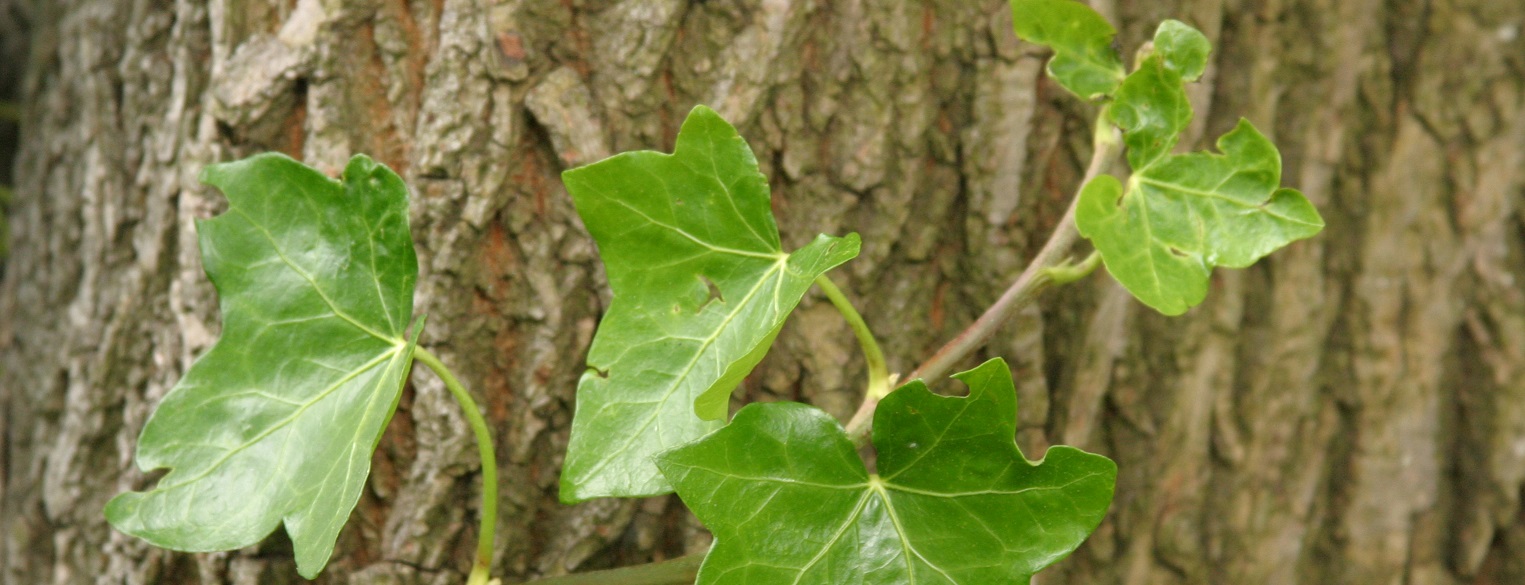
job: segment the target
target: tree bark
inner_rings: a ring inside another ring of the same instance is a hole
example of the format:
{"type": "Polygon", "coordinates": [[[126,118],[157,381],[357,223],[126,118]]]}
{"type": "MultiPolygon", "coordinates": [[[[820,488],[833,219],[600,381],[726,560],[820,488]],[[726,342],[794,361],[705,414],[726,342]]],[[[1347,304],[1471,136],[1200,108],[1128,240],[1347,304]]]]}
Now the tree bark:
{"type": "MultiPolygon", "coordinates": [[[[800,245],[819,232],[863,234],[863,254],[836,277],[882,338],[893,371],[906,372],[980,313],[1039,248],[1074,191],[1088,152],[1093,111],[1041,76],[1046,52],[1016,40],[1002,0],[74,0],[0,0],[0,14],[25,15],[26,49],[22,121],[0,311],[0,577],[6,583],[298,583],[283,535],[242,552],[191,555],[165,552],[110,530],[100,512],[112,494],[151,485],[130,459],[145,417],[219,331],[216,299],[200,268],[193,223],[223,209],[222,196],[194,180],[202,165],[276,149],[333,172],[354,152],[369,153],[407,178],[422,269],[417,306],[430,317],[422,342],[458,371],[495,425],[502,485],[495,573],[507,582],[702,552],[709,540],[675,498],[558,505],[556,483],[585,349],[608,298],[601,267],[557,174],[630,148],[667,150],[690,107],[707,103],[738,126],[762,162],[786,245],[800,245]]],[[[1282,146],[1286,184],[1303,190],[1327,218],[1327,231],[1245,270],[1217,270],[1208,302],[1179,318],[1164,318],[1135,303],[1103,274],[1059,290],[1016,317],[984,352],[1007,357],[1019,379],[1020,442],[1033,458],[1050,444],[1069,443],[1116,458],[1121,472],[1111,516],[1079,552],[1038,578],[1043,585],[1264,583],[1455,585],[1525,583],[1525,293],[1525,40],[1525,4],[1492,0],[1093,0],[1119,27],[1128,54],[1172,16],[1202,29],[1218,47],[1203,83],[1193,89],[1192,143],[1205,148],[1244,115],[1282,146]]],[[[479,481],[472,436],[441,383],[418,371],[375,457],[370,483],[320,583],[457,584],[471,561],[479,481]]],[[[845,417],[858,401],[863,365],[848,327],[812,292],[740,394],[752,400],[804,399],[845,417]]]]}

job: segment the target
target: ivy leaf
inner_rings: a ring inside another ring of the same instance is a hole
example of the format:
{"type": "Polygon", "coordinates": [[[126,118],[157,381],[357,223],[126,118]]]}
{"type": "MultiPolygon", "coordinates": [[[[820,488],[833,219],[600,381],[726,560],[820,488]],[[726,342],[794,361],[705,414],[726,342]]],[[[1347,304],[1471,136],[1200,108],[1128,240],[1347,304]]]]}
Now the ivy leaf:
{"type": "Polygon", "coordinates": [[[1193,112],[1184,89],[1184,82],[1197,80],[1205,70],[1211,47],[1205,36],[1195,29],[1178,21],[1167,20],[1158,27],[1153,44],[1153,52],[1140,61],[1138,69],[1128,76],[1115,93],[1115,99],[1108,111],[1115,122],[1127,131],[1124,139],[1130,166],[1136,170],[1142,169],[1170,152],[1175,146],[1182,131],[1190,124],[1193,112]]]}
{"type": "Polygon", "coordinates": [[[1015,33],[1025,41],[1050,47],[1055,53],[1047,67],[1049,76],[1073,93],[1085,100],[1111,94],[1123,79],[1125,73],[1123,64],[1112,44],[1117,31],[1101,15],[1083,3],[1072,0],[1011,0],[1015,33]]]}
{"type": "Polygon", "coordinates": [[[1179,74],[1184,81],[1196,81],[1205,71],[1211,48],[1209,40],[1198,30],[1178,20],[1165,20],[1158,28],[1152,44],[1154,52],[1162,57],[1165,66],[1179,74]]]}
{"type": "Polygon", "coordinates": [[[1009,368],[997,358],[959,376],[971,389],[968,397],[934,396],[919,380],[892,392],[878,407],[873,428],[880,475],[869,474],[840,425],[817,408],[795,403],[751,404],[741,410],[731,424],[694,443],[665,453],[657,461],[684,501],[716,536],[716,543],[700,568],[698,585],[840,584],[845,583],[963,584],[1026,583],[1031,575],[1071,553],[1103,519],[1112,497],[1117,468],[1109,459],[1067,447],[1054,447],[1038,462],[1027,461],[1014,443],[1016,404],[1009,368]]]}
{"type": "Polygon", "coordinates": [[[1179,315],[1204,300],[1213,267],[1243,268],[1295,240],[1311,237],[1320,231],[1324,223],[1316,210],[1297,190],[1281,188],[1281,159],[1276,147],[1246,120],[1218,140],[1219,153],[1170,154],[1193,116],[1183,83],[1200,76],[1206,65],[1209,47],[1202,34],[1177,21],[1166,21],[1157,32],[1154,49],[1116,91],[1108,114],[1122,130],[1132,174],[1125,187],[1117,178],[1101,175],[1083,187],[1076,209],[1076,228],[1095,245],[1110,273],[1139,300],[1166,315],[1179,315]]]}
{"type": "Polygon", "coordinates": [[[1280,188],[1280,157],[1274,146],[1250,124],[1242,119],[1236,128],[1217,141],[1222,154],[1198,153],[1165,156],[1133,174],[1126,189],[1115,177],[1100,175],[1082,189],[1076,215],[1077,228],[1094,243],[1110,273],[1138,299],[1166,315],[1179,315],[1204,300],[1212,267],[1243,268],[1290,242],[1317,234],[1324,223],[1312,205],[1297,190],[1280,188]]]}
{"type": "Polygon", "coordinates": [[[694,108],[680,129],[672,156],[650,151],[628,152],[562,175],[585,226],[597,241],[614,297],[588,353],[589,370],[580,380],[571,438],[562,474],[561,499],[569,503],[599,497],[642,497],[672,491],[651,460],[656,454],[693,440],[724,424],[728,395],[762,358],[783,322],[818,276],[857,255],[860,244],[855,233],[843,238],[822,236],[794,253],[784,253],[771,211],[768,186],[752,153],[735,129],[709,108],[694,108]]]}
{"type": "Polygon", "coordinates": [[[1114,101],[1106,111],[1117,125],[1125,130],[1124,137],[1129,164],[1136,171],[1147,168],[1152,163],[1169,154],[1178,142],[1180,133],[1190,124],[1193,113],[1179,73],[1167,66],[1161,54],[1155,54],[1145,59],[1116,91],[1114,101]]]}
{"type": "Polygon", "coordinates": [[[201,179],[228,195],[229,211],[197,225],[205,270],[218,290],[224,320],[222,338],[193,365],[152,414],[139,439],[136,461],[141,470],[170,469],[151,491],[120,494],[107,504],[106,517],[117,529],[164,548],[199,552],[235,549],[256,544],[283,522],[292,540],[299,574],[312,579],[323,569],[366,481],[373,451],[396,406],[416,342],[404,337],[412,311],[417,263],[409,229],[406,187],[397,175],[363,155],[351,159],[340,183],[283,155],[267,154],[206,168],[201,179]]]}

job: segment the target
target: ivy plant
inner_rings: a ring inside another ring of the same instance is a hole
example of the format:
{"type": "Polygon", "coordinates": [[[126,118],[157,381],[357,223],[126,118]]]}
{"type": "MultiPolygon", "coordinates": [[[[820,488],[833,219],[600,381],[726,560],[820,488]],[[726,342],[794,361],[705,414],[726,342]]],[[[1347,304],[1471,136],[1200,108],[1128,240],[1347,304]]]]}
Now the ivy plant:
{"type": "Polygon", "coordinates": [[[1087,183],[1080,195],[1075,219],[1081,233],[1093,242],[1113,276],[1141,301],[1168,315],[1178,315],[1204,299],[1213,266],[1243,268],[1295,240],[1311,237],[1323,228],[1323,222],[1314,207],[1296,190],[1280,187],[1281,161],[1277,148],[1245,119],[1217,141],[1221,154],[1202,152],[1171,154],[1193,115],[1183,84],[1198,79],[1206,68],[1210,46],[1203,34],[1176,20],[1163,22],[1138,66],[1115,91],[1105,113],[1122,131],[1132,173],[1126,184],[1107,174],[1087,183]]]}
{"type": "Polygon", "coordinates": [[[284,522],[293,542],[300,573],[311,578],[326,562],[367,478],[373,449],[395,408],[417,344],[405,334],[413,313],[413,287],[418,271],[407,220],[406,187],[394,173],[366,157],[354,157],[339,183],[285,156],[269,154],[206,169],[201,178],[228,194],[229,212],[197,224],[205,269],[220,293],[224,330],[217,344],[197,361],[154,412],[139,438],[136,463],[144,470],[171,469],[151,491],[123,493],[109,502],[105,513],[118,529],[167,548],[209,551],[251,546],[284,522]]]}
{"type": "MultiPolygon", "coordinates": [[[[981,317],[898,383],[866,322],[828,273],[858,255],[858,235],[822,235],[798,250],[785,251],[773,217],[767,181],[741,134],[711,109],[696,106],[681,126],[673,153],[631,152],[564,173],[563,181],[607,268],[612,299],[588,352],[561,482],[562,501],[677,494],[717,537],[709,553],[644,567],[541,580],[545,584],[641,582],[742,585],[870,583],[941,584],[1021,583],[1076,549],[1106,517],[1117,469],[1107,458],[1060,445],[1031,460],[1014,442],[1017,403],[1010,369],[999,357],[955,376],[968,386],[968,396],[940,396],[928,388],[970,355],[1016,310],[1045,289],[1083,278],[1100,265],[1142,302],[1165,314],[1181,314],[1203,300],[1214,267],[1240,268],[1323,227],[1319,215],[1299,192],[1281,186],[1280,153],[1246,120],[1216,140],[1218,152],[1178,152],[1193,113],[1184,88],[1209,68],[1210,43],[1181,21],[1165,21],[1128,70],[1113,46],[1114,27],[1075,0],[1011,0],[1017,36],[1053,49],[1048,75],[1098,111],[1092,160],[1071,207],[1029,266],[981,317]],[[747,405],[728,417],[732,392],[767,352],[792,310],[814,286],[840,311],[863,349],[868,372],[861,408],[844,424],[811,405],[786,402],[747,405]],[[1069,254],[1081,236],[1096,250],[1077,262],[1069,254]],[[1108,172],[1124,151],[1130,174],[1108,172]]],[[[169,470],[150,487],[117,495],[105,509],[112,526],[161,547],[187,551],[229,550],[253,545],[283,524],[294,545],[298,573],[312,579],[322,570],[368,476],[369,462],[415,360],[432,370],[460,403],[477,438],[484,472],[479,541],[467,584],[489,583],[497,482],[491,432],[466,387],[417,340],[423,325],[411,298],[419,272],[408,225],[407,187],[397,175],[364,155],[354,157],[337,181],[282,155],[268,154],[207,168],[201,178],[228,196],[228,212],[197,224],[205,269],[220,294],[224,333],[157,406],[139,438],[136,463],[144,471],[169,470]]]]}
{"type": "Polygon", "coordinates": [[[563,180],[605,263],[613,299],[588,353],[589,369],[578,385],[572,437],[561,477],[561,499],[568,503],[599,497],[641,497],[671,492],[671,487],[658,471],[653,458],[665,451],[694,440],[723,426],[731,392],[762,358],[787,317],[818,276],[857,255],[860,242],[854,233],[842,238],[823,236],[797,251],[784,253],[770,207],[768,185],[747,145],[729,124],[709,108],[699,107],[682,124],[673,155],[634,151],[565,173],[563,180]]]}

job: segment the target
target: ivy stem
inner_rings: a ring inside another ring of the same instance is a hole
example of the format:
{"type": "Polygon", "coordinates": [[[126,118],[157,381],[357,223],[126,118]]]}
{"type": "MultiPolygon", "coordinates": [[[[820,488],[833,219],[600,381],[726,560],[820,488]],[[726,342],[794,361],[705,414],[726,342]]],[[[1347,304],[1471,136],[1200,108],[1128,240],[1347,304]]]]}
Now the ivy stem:
{"type": "Polygon", "coordinates": [[[490,431],[478,405],[467,390],[446,366],[433,354],[423,347],[416,347],[414,358],[428,367],[442,380],[460,406],[475,435],[482,466],[483,483],[478,544],[475,560],[466,585],[485,585],[489,582],[493,550],[495,527],[497,516],[498,477],[494,447],[490,431]]]}
{"type": "Polygon", "coordinates": [[[1092,273],[1101,264],[1101,257],[1099,251],[1094,250],[1085,259],[1077,263],[1067,263],[1045,269],[1048,275],[1052,285],[1063,285],[1077,281],[1092,273]]]}
{"type": "MultiPolygon", "coordinates": [[[[1074,220],[1079,197],[1078,191],[1049,239],[1010,287],[975,321],[946,344],[904,379],[934,381],[943,378],[953,366],[983,345],[1013,313],[1031,303],[1039,293],[1052,285],[1072,282],[1090,273],[1099,262],[1099,256],[1094,254],[1078,264],[1070,264],[1064,259],[1079,234],[1074,220]]],[[[1081,183],[1081,188],[1106,170],[1122,149],[1121,133],[1110,123],[1108,113],[1104,109],[1096,121],[1093,154],[1081,183]]],[[[862,446],[867,444],[871,431],[873,414],[880,398],[867,397],[845,429],[855,445],[862,446]]]]}
{"type": "Polygon", "coordinates": [[[866,396],[881,398],[890,392],[891,381],[884,355],[876,339],[860,314],[842,292],[827,275],[823,274],[814,281],[842,315],[853,331],[861,348],[866,362],[868,379],[866,396]]]}
{"type": "Polygon", "coordinates": [[[706,553],[696,553],[660,562],[538,579],[527,582],[526,585],[682,585],[691,584],[696,581],[698,571],[706,553]]]}

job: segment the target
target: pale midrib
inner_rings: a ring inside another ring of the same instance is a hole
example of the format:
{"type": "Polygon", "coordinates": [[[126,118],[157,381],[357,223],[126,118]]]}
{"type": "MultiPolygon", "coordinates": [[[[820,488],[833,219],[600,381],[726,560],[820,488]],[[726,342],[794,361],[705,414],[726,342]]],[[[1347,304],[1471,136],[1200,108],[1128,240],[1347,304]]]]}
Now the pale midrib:
{"type": "Polygon", "coordinates": [[[674,381],[663,393],[642,423],[619,448],[609,453],[586,472],[586,476],[594,476],[611,462],[616,460],[636,444],[638,440],[657,419],[661,411],[661,406],[667,402],[689,376],[699,359],[727,328],[770,279],[775,272],[780,272],[785,265],[786,254],[769,270],[762,275],[752,289],[737,303],[735,307],[702,343],[682,370],[674,377],[674,381]]]}
{"type": "Polygon", "coordinates": [[[1062,484],[1047,486],[1035,486],[1014,490],[982,490],[963,492],[936,492],[907,487],[902,485],[891,483],[887,480],[881,480],[885,488],[900,492],[924,496],[949,499],[987,495],[1018,495],[1029,492],[1059,490],[1067,488],[1075,484],[1097,476],[1099,474],[1089,473],[1078,477],[1062,484]]]}
{"type": "Polygon", "coordinates": [[[786,259],[789,255],[781,251],[770,254],[726,247],[712,244],[678,227],[659,221],[633,206],[621,200],[611,198],[610,201],[627,209],[654,225],[670,230],[699,245],[716,252],[747,257],[764,259],[776,261],[786,259]]]}
{"type": "MultiPolygon", "coordinates": [[[[328,485],[327,478],[331,477],[335,469],[343,463],[346,468],[346,476],[344,482],[338,485],[347,485],[352,478],[355,455],[355,451],[360,445],[360,431],[365,428],[367,420],[373,416],[375,409],[375,401],[386,393],[375,391],[379,388],[373,388],[366,405],[362,410],[364,419],[354,427],[355,433],[348,443],[349,447],[345,456],[332,458],[333,463],[325,474],[323,480],[312,484],[320,486],[328,485]]],[[[318,532],[331,531],[335,522],[342,524],[348,518],[349,508],[337,507],[334,514],[330,514],[326,523],[328,527],[318,532]]],[[[393,351],[389,357],[386,353],[382,355],[388,362],[386,366],[387,370],[397,367],[397,362],[403,357],[404,351],[393,351]]],[[[294,543],[299,547],[303,546],[303,536],[294,532],[290,535],[294,543]]],[[[367,370],[376,363],[372,362],[358,369],[353,375],[357,376],[367,370]]],[[[309,511],[321,505],[315,497],[307,508],[309,511]]],[[[388,382],[388,376],[383,375],[377,381],[378,387],[388,382]]],[[[320,401],[322,397],[320,396],[302,407],[305,408],[320,401]]],[[[282,445],[282,450],[283,455],[290,438],[288,434],[287,443],[282,445]]],[[[271,474],[269,483],[273,483],[277,475],[271,474]]],[[[230,516],[223,521],[223,525],[230,521],[234,518],[230,516]]],[[[287,479],[287,488],[291,487],[287,479]]],[[[249,443],[257,442],[259,438],[249,443]]],[[[340,384],[348,380],[341,380],[340,384]]],[[[320,493],[323,488],[319,488],[320,493]]]]}
{"type": "Polygon", "coordinates": [[[366,240],[369,248],[370,255],[371,273],[378,276],[371,279],[373,284],[384,314],[388,322],[389,327],[395,330],[399,329],[393,318],[390,307],[382,288],[379,276],[381,272],[378,263],[376,253],[376,241],[374,228],[368,232],[366,240]]]}
{"type": "Polygon", "coordinates": [[[761,242],[765,244],[770,243],[749,222],[745,220],[745,216],[737,206],[735,196],[730,186],[721,176],[716,159],[716,149],[711,140],[711,146],[708,158],[711,169],[710,178],[714,179],[716,183],[720,185],[732,210],[738,218],[742,218],[741,223],[761,242]]]}
{"type": "Polygon", "coordinates": [[[311,287],[336,315],[358,329],[380,340],[396,345],[400,340],[382,334],[370,328],[341,310],[311,275],[287,257],[274,237],[263,225],[257,222],[241,209],[235,207],[230,210],[245,219],[247,223],[260,232],[270,244],[272,249],[287,266],[308,282],[311,287]]]}
{"type": "Polygon", "coordinates": [[[289,424],[298,418],[307,410],[347,383],[380,363],[393,359],[404,347],[398,346],[361,365],[344,377],[333,383],[282,420],[278,421],[256,436],[241,445],[232,448],[197,475],[168,486],[158,486],[151,492],[165,492],[193,483],[209,475],[229,459],[289,424]]]}
{"type": "Polygon", "coordinates": [[[886,511],[896,529],[896,533],[906,553],[906,562],[909,580],[915,583],[915,571],[912,556],[919,559],[951,583],[957,583],[957,580],[933,563],[918,551],[910,542],[907,537],[907,533],[900,519],[891,499],[886,491],[883,483],[870,481],[870,490],[878,495],[885,506],[886,511]]]}
{"type": "MultiPolygon", "coordinates": [[[[1167,183],[1156,180],[1140,177],[1137,181],[1142,184],[1147,184],[1158,188],[1176,191],[1222,201],[1244,209],[1254,210],[1291,223],[1310,226],[1318,226],[1319,224],[1308,222],[1272,212],[1266,205],[1274,198],[1277,190],[1274,187],[1264,202],[1256,204],[1247,203],[1210,191],[1206,191],[1183,186],[1173,183],[1167,183]]],[[[1226,179],[1219,184],[1220,188],[1228,180],[1226,179]]]]}
{"type": "MultiPolygon", "coordinates": [[[[934,446],[941,444],[947,433],[951,431],[954,425],[968,410],[974,404],[974,400],[970,399],[964,401],[958,413],[953,416],[949,423],[942,430],[929,444],[934,446]]],[[[896,472],[882,478],[882,481],[888,482],[900,474],[910,469],[916,465],[930,453],[935,449],[930,447],[920,451],[914,459],[907,463],[896,472]]]]}
{"type": "MultiPolygon", "coordinates": [[[[1143,253],[1148,265],[1148,274],[1154,285],[1152,289],[1156,294],[1164,295],[1163,286],[1159,276],[1159,271],[1154,256],[1154,252],[1147,246],[1143,253]]],[[[1140,194],[1137,200],[1142,216],[1141,221],[1145,234],[1145,242],[1154,242],[1152,235],[1152,224],[1149,219],[1148,198],[1140,194]]],[[[1141,173],[1152,167],[1152,164],[1136,172],[1130,181],[1144,182],[1141,173]]],[[[1134,192],[1134,187],[1128,184],[1124,197],[1134,192]]],[[[1126,216],[1122,220],[1126,222],[1126,216]]]]}
{"type": "Polygon", "coordinates": [[[846,519],[829,540],[822,546],[820,551],[799,569],[798,573],[791,585],[798,585],[809,570],[829,553],[832,548],[839,542],[848,529],[856,523],[873,492],[866,489],[846,519]]]}
{"type": "MultiPolygon", "coordinates": [[[[1168,183],[1140,176],[1137,181],[1142,184],[1146,184],[1160,188],[1222,201],[1243,208],[1257,208],[1260,204],[1248,204],[1212,191],[1207,191],[1184,186],[1176,183],[1168,183]]],[[[1225,178],[1216,188],[1220,187],[1229,180],[1225,178]]],[[[1230,178],[1239,171],[1229,174],[1230,178]]]]}
{"type": "Polygon", "coordinates": [[[836,490],[854,490],[866,488],[870,485],[866,482],[852,484],[838,485],[804,481],[785,478],[773,477],[745,476],[731,473],[716,472],[728,479],[766,483],[773,483],[796,486],[800,486],[836,490]]]}

